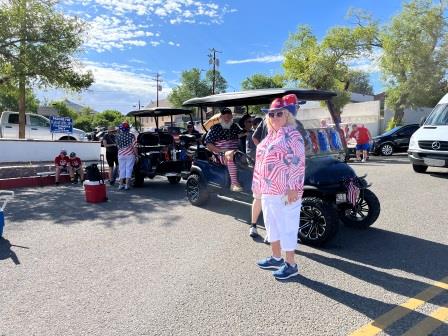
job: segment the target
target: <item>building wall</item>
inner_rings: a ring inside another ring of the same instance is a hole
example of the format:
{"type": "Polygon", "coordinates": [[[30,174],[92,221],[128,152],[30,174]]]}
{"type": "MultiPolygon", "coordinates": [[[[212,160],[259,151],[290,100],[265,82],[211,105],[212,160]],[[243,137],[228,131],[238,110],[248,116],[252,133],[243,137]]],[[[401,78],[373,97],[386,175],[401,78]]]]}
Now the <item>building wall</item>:
{"type": "MultiPolygon", "coordinates": [[[[405,109],[402,124],[406,125],[409,124],[414,124],[412,123],[420,124],[420,123],[424,117],[428,115],[432,110],[432,108],[426,107],[421,107],[423,108],[411,109],[405,109]]],[[[393,117],[394,115],[394,112],[386,107],[384,113],[384,122],[386,128],[388,123],[393,117]]]]}
{"type": "MultiPolygon", "coordinates": [[[[364,124],[370,131],[373,137],[381,132],[380,111],[380,101],[367,101],[367,102],[347,104],[343,109],[341,117],[343,123],[358,124],[364,124]]],[[[320,108],[309,108],[299,109],[298,114],[298,119],[304,124],[305,128],[316,128],[320,127],[321,120],[325,120],[330,125],[332,122],[330,114],[327,108],[318,107],[320,108]]]]}

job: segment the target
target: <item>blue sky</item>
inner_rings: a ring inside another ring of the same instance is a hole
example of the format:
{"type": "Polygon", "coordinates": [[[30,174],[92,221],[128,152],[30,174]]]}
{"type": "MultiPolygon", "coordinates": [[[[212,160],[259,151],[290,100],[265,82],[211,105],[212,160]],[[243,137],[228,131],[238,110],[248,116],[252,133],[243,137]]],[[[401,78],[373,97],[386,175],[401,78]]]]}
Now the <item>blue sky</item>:
{"type": "MultiPolygon", "coordinates": [[[[56,90],[43,91],[38,94],[42,101],[67,98],[100,111],[109,108],[117,109],[125,113],[133,109],[140,99],[142,106],[155,99],[154,73],[159,72],[164,80],[161,96],[165,96],[179,83],[181,71],[193,68],[209,69],[208,58],[209,48],[215,48],[220,51],[220,71],[229,83],[229,91],[239,90],[241,82],[247,77],[255,73],[273,74],[282,72],[281,59],[282,48],[289,34],[295,32],[298,25],[307,24],[320,39],[334,25],[347,25],[346,13],[351,8],[362,8],[368,10],[381,22],[385,22],[400,11],[402,3],[397,0],[340,0],[336,1],[316,0],[280,0],[276,1],[258,0],[237,1],[205,0],[62,0],[59,7],[66,13],[79,16],[87,22],[86,41],[82,52],[78,55],[86,69],[93,70],[96,82],[89,90],[79,94],[71,94],[56,90]]],[[[367,61],[356,64],[359,68],[369,69],[376,92],[381,91],[381,83],[375,69],[367,61]]]]}

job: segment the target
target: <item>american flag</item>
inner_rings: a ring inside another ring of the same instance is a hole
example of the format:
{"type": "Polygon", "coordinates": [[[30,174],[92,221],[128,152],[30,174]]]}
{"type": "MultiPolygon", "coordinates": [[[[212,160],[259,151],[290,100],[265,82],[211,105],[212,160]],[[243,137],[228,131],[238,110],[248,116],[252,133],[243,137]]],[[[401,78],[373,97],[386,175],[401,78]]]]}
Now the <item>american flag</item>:
{"type": "Polygon", "coordinates": [[[346,178],[344,181],[344,185],[346,186],[347,190],[347,198],[349,202],[350,203],[354,206],[355,206],[360,193],[360,189],[359,182],[357,177],[352,177],[350,178],[346,178]]]}

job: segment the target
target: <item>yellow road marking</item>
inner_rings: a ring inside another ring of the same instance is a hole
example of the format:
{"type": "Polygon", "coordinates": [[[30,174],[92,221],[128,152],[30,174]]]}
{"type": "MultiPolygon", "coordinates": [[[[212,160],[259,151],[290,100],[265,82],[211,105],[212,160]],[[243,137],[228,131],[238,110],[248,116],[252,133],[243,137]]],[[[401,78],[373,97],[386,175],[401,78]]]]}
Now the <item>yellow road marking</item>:
{"type": "Polygon", "coordinates": [[[414,327],[401,336],[417,336],[428,335],[446,321],[448,321],[448,307],[441,307],[433,312],[429,316],[419,323],[414,327]]]}
{"type": "Polygon", "coordinates": [[[427,302],[444,291],[444,290],[448,290],[448,276],[436,282],[432,286],[426,289],[404,303],[396,307],[382,315],[375,320],[352,333],[350,336],[372,336],[376,335],[392,324],[427,302]]]}

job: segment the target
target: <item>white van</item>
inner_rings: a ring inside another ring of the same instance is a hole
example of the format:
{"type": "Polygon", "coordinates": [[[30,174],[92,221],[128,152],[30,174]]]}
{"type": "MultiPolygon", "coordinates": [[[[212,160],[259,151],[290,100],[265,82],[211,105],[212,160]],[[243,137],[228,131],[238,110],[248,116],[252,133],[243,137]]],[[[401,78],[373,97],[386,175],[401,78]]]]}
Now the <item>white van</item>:
{"type": "Polygon", "coordinates": [[[424,123],[411,137],[408,151],[408,155],[413,166],[414,171],[418,173],[425,173],[428,167],[448,167],[448,94],[446,94],[435,107],[431,113],[429,114],[424,123]]]}

